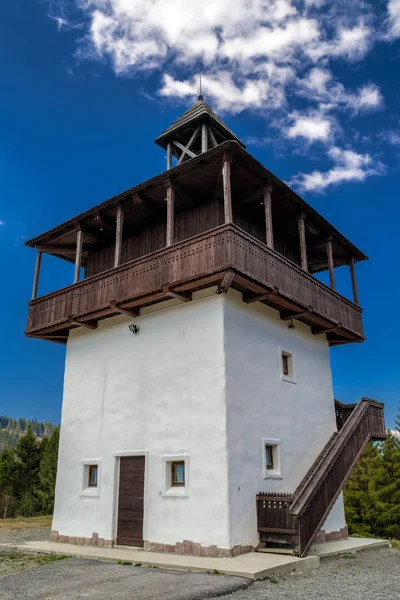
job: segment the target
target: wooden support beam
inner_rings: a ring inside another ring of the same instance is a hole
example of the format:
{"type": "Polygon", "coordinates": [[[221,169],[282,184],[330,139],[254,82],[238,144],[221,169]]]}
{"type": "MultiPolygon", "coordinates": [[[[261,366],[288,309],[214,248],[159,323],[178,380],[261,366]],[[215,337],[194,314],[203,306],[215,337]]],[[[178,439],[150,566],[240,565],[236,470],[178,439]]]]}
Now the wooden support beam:
{"type": "Polygon", "coordinates": [[[301,260],[302,268],[307,272],[309,271],[308,264],[307,250],[306,239],[305,222],[306,216],[303,212],[298,218],[298,225],[300,245],[301,260]]]}
{"type": "Polygon", "coordinates": [[[201,141],[202,153],[206,152],[208,149],[208,129],[206,124],[203,124],[201,130],[201,141]]]}
{"type": "Polygon", "coordinates": [[[233,219],[232,206],[231,181],[231,164],[232,160],[229,155],[225,155],[223,162],[222,174],[223,180],[223,190],[224,204],[225,224],[232,223],[233,219]]]}
{"type": "Polygon", "coordinates": [[[354,303],[358,305],[359,305],[359,298],[357,282],[356,276],[355,265],[355,261],[354,257],[351,257],[349,265],[350,267],[351,278],[352,284],[353,295],[354,303]]]}
{"type": "Polygon", "coordinates": [[[188,302],[192,300],[192,293],[190,292],[177,291],[169,288],[168,286],[163,286],[162,290],[167,296],[180,300],[184,302],[188,302]]]}
{"type": "Polygon", "coordinates": [[[264,205],[265,211],[266,233],[266,243],[269,248],[274,249],[273,223],[272,222],[272,192],[273,188],[271,184],[267,184],[264,189],[264,205]]]}
{"type": "Polygon", "coordinates": [[[68,254],[75,255],[76,249],[76,245],[67,245],[61,246],[53,245],[39,245],[35,247],[39,253],[58,254],[68,254]]]}
{"type": "Polygon", "coordinates": [[[218,143],[216,139],[215,135],[211,127],[208,128],[208,129],[210,137],[213,147],[215,147],[219,144],[218,143]]]}
{"type": "Polygon", "coordinates": [[[103,211],[99,211],[94,217],[96,222],[102,227],[112,233],[115,231],[116,226],[116,222],[103,211]]]}
{"type": "Polygon", "coordinates": [[[313,335],[318,335],[323,334],[332,333],[336,331],[340,331],[343,327],[342,323],[339,323],[331,327],[321,329],[313,328],[312,327],[312,331],[313,335]]]}
{"type": "Polygon", "coordinates": [[[260,301],[263,301],[271,298],[278,295],[279,291],[279,287],[277,286],[273,286],[275,287],[268,292],[261,294],[260,294],[253,292],[247,292],[243,294],[243,301],[248,304],[260,301]]]}
{"type": "Polygon", "coordinates": [[[122,204],[118,204],[117,209],[116,228],[115,247],[114,264],[114,268],[118,267],[121,263],[122,241],[123,232],[124,212],[122,204]]]}
{"type": "Polygon", "coordinates": [[[175,141],[172,143],[178,148],[185,154],[188,154],[191,158],[195,158],[196,156],[196,154],[179,142],[175,141]]]}
{"type": "Polygon", "coordinates": [[[172,166],[172,148],[171,143],[168,143],[167,148],[167,170],[171,170],[172,166]]]}
{"type": "Polygon", "coordinates": [[[38,289],[40,274],[42,258],[42,252],[38,251],[35,264],[34,278],[32,292],[32,297],[31,299],[33,300],[37,298],[38,289]]]}
{"type": "Polygon", "coordinates": [[[329,237],[326,242],[326,248],[328,260],[329,273],[330,281],[330,286],[333,290],[337,290],[336,289],[334,270],[333,250],[332,245],[332,239],[333,238],[329,237]]]}
{"type": "Polygon", "coordinates": [[[166,236],[166,245],[169,246],[173,244],[175,235],[174,234],[174,206],[175,194],[174,189],[170,183],[167,189],[167,196],[166,200],[167,204],[167,213],[166,236]]]}
{"type": "Polygon", "coordinates": [[[194,142],[198,136],[200,132],[200,126],[198,126],[193,133],[186,147],[185,148],[186,152],[182,151],[182,153],[180,157],[179,156],[178,164],[181,164],[183,161],[187,152],[186,151],[190,150],[194,142]]]}
{"type": "Polygon", "coordinates": [[[78,326],[86,328],[92,330],[97,329],[97,322],[90,321],[86,322],[80,321],[82,320],[75,319],[72,317],[73,318],[69,318],[68,323],[70,325],[78,326]]]}
{"type": "Polygon", "coordinates": [[[224,275],[224,276],[216,292],[217,294],[228,293],[229,290],[234,280],[236,273],[233,271],[227,271],[224,275]]]}
{"type": "Polygon", "coordinates": [[[110,308],[117,312],[118,312],[127,316],[137,318],[140,314],[140,309],[134,309],[122,308],[122,307],[118,305],[116,301],[111,301],[110,304],[110,308]]]}
{"type": "Polygon", "coordinates": [[[76,248],[75,268],[74,275],[74,283],[77,283],[80,279],[80,272],[82,260],[83,233],[82,229],[80,227],[77,229],[76,248]]]}
{"type": "Polygon", "coordinates": [[[281,311],[280,316],[280,317],[282,321],[286,321],[294,319],[301,319],[299,318],[312,314],[314,309],[311,305],[307,308],[308,309],[301,312],[289,311],[281,311]]]}

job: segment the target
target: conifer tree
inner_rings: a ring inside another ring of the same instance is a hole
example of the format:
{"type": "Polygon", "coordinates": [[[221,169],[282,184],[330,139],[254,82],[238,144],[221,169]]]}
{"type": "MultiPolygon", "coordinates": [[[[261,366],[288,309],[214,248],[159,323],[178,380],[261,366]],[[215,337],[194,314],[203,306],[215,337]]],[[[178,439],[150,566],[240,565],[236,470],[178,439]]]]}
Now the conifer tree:
{"type": "Polygon", "coordinates": [[[39,496],[41,504],[41,510],[46,514],[50,514],[53,512],[54,504],[55,488],[57,468],[59,437],[59,429],[56,428],[50,438],[44,438],[41,445],[42,447],[42,456],[40,464],[39,477],[39,496]]]}
{"type": "Polygon", "coordinates": [[[19,499],[28,494],[34,496],[37,489],[39,479],[38,478],[41,457],[40,446],[29,424],[26,433],[17,443],[14,450],[17,463],[17,496],[19,499]]]}

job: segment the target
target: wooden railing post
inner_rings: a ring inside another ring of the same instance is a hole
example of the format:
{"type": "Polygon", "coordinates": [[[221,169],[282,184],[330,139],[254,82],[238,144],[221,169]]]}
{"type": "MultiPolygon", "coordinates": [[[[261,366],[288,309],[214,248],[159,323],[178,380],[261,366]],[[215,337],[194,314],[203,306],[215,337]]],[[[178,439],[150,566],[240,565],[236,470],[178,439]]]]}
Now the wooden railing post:
{"type": "Polygon", "coordinates": [[[175,196],[174,189],[170,183],[167,188],[167,199],[166,197],[167,205],[167,221],[166,228],[167,226],[166,233],[166,245],[169,246],[174,243],[174,204],[175,196]]]}
{"type": "Polygon", "coordinates": [[[120,265],[121,261],[122,241],[123,231],[124,213],[122,204],[118,204],[117,208],[116,227],[115,250],[114,265],[114,269],[120,265]]]}
{"type": "Polygon", "coordinates": [[[201,133],[201,137],[202,153],[206,152],[208,148],[208,132],[207,125],[205,124],[202,125],[201,133]]]}
{"type": "Polygon", "coordinates": [[[305,220],[306,216],[303,212],[298,218],[298,225],[300,242],[301,264],[303,269],[308,273],[308,265],[307,248],[306,243],[305,220]]]}
{"type": "Polygon", "coordinates": [[[266,234],[266,243],[269,248],[274,249],[274,237],[273,233],[272,210],[272,194],[273,188],[272,184],[268,183],[264,189],[264,204],[265,212],[266,234]]]}
{"type": "Polygon", "coordinates": [[[32,293],[32,300],[36,299],[37,297],[38,289],[40,274],[42,258],[42,251],[38,251],[36,259],[34,277],[32,293]]]}
{"type": "Polygon", "coordinates": [[[167,148],[167,170],[170,170],[172,167],[172,147],[171,143],[168,143],[167,148]]]}
{"type": "Polygon", "coordinates": [[[359,299],[357,281],[356,276],[355,265],[355,261],[354,257],[351,257],[349,265],[350,265],[350,269],[352,285],[353,294],[354,302],[355,304],[359,305],[359,299]]]}
{"type": "Polygon", "coordinates": [[[330,283],[330,287],[334,290],[336,290],[336,285],[335,281],[334,268],[333,251],[332,244],[332,237],[329,237],[326,242],[326,247],[328,262],[329,271],[330,283]]]}
{"type": "Polygon", "coordinates": [[[223,177],[223,186],[224,204],[225,224],[232,223],[233,218],[232,213],[232,207],[231,184],[231,165],[232,159],[229,155],[225,155],[224,157],[222,173],[223,177]]]}
{"type": "Polygon", "coordinates": [[[83,231],[79,225],[77,229],[76,248],[75,266],[74,277],[74,283],[77,283],[80,279],[80,273],[82,258],[83,236],[83,231]]]}

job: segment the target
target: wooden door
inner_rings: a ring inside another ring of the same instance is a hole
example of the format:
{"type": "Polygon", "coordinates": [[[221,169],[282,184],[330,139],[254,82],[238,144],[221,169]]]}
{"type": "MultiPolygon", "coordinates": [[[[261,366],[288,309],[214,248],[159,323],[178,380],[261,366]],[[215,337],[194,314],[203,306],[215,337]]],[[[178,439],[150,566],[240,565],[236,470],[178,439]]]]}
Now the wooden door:
{"type": "Polygon", "coordinates": [[[143,546],[144,485],[145,465],[145,456],[120,457],[119,491],[118,504],[117,535],[117,544],[135,546],[143,546]]]}

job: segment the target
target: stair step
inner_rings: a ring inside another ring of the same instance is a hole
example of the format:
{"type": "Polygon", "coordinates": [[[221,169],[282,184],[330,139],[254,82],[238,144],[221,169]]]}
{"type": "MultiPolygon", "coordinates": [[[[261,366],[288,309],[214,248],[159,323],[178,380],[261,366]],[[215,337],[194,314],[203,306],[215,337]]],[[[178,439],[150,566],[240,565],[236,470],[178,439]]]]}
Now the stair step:
{"type": "Polygon", "coordinates": [[[287,555],[294,555],[294,551],[293,549],[285,548],[260,548],[255,552],[264,553],[278,554],[287,555]]]}

